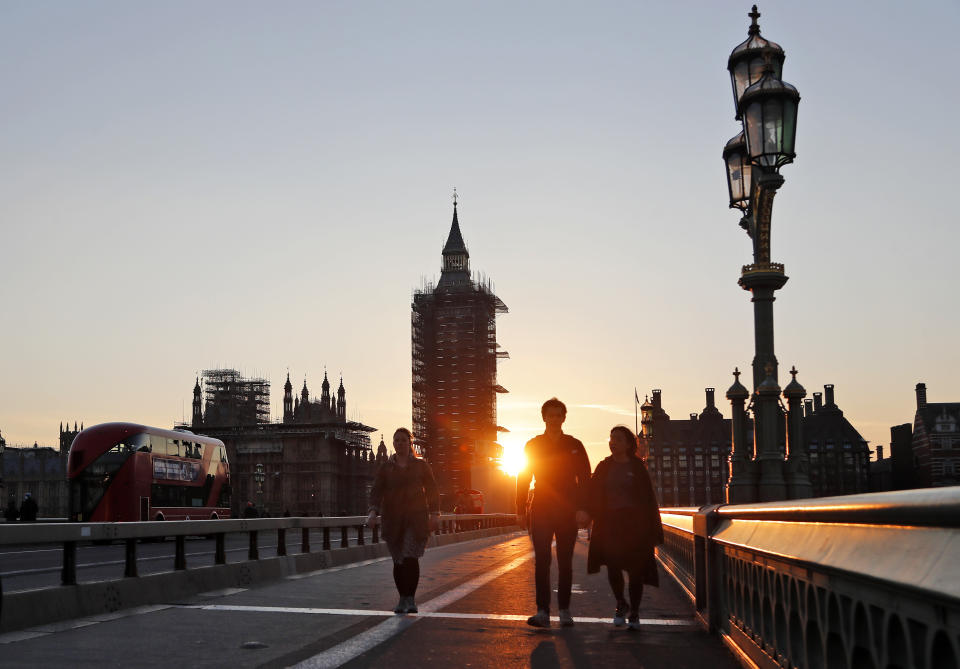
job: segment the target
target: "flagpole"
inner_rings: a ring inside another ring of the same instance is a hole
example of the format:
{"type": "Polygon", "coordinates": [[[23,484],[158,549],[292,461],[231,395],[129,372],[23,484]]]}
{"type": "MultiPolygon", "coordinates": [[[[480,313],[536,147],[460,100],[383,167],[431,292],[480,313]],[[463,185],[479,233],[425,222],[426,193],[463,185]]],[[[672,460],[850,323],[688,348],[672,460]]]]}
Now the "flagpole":
{"type": "Polygon", "coordinates": [[[637,408],[639,401],[637,391],[635,386],[635,434],[639,435],[638,427],[637,412],[637,408]]]}

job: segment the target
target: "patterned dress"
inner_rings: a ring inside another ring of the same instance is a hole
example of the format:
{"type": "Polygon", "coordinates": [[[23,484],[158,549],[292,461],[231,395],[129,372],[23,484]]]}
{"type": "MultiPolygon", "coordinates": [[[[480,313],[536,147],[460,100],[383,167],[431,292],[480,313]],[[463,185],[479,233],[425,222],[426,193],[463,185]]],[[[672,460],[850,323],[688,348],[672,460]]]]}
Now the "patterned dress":
{"type": "Polygon", "coordinates": [[[395,453],[378,469],[370,497],[370,508],[380,514],[382,519],[382,533],[394,562],[399,564],[406,558],[422,558],[429,535],[429,513],[439,511],[439,496],[437,486],[430,467],[426,462],[412,455],[408,456],[406,466],[399,466],[395,453]]]}

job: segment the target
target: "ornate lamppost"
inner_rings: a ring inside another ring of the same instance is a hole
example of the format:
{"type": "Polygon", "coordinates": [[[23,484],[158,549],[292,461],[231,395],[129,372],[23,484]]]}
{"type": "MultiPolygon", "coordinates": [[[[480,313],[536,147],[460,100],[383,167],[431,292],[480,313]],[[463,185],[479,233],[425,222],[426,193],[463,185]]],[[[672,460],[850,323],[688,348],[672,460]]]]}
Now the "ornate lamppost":
{"type": "Polygon", "coordinates": [[[253,475],[253,478],[257,485],[257,489],[256,492],[257,496],[258,512],[262,513],[263,509],[263,504],[262,500],[263,494],[263,484],[265,477],[264,465],[258,462],[255,466],[255,471],[253,475]]]}
{"type": "MultiPolygon", "coordinates": [[[[787,282],[783,264],[772,262],[770,241],[773,198],[784,181],[778,170],[795,159],[795,145],[797,110],[800,97],[797,89],[780,78],[785,55],[780,46],[762,37],[757,20],[760,15],[755,4],[749,14],[752,20],[747,39],[731,52],[728,63],[735,103],[735,119],[742,121],[742,132],[727,142],[723,151],[731,207],[744,212],[740,223],[753,242],[753,263],[743,266],[738,285],[751,293],[754,306],[755,355],[752,364],[753,391],[749,408],[744,409],[744,389],[738,379],[728,392],[735,414],[752,408],[754,420],[754,444],[747,444],[744,416],[734,416],[733,443],[727,501],[732,503],[779,500],[802,495],[803,481],[793,481],[794,471],[806,469],[798,466],[787,467],[778,442],[784,415],[779,399],[778,364],[774,351],[773,294],[787,282]]],[[[791,456],[801,457],[801,443],[790,443],[791,456]]],[[[791,387],[791,397],[796,399],[797,388],[791,387]]]]}

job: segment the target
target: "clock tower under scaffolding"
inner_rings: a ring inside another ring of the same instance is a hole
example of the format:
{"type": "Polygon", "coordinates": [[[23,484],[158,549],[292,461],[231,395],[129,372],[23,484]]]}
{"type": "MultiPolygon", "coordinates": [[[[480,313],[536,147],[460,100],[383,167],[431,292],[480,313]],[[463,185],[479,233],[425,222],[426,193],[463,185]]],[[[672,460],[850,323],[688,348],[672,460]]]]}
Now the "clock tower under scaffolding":
{"type": "Polygon", "coordinates": [[[442,506],[448,510],[453,508],[457,491],[475,489],[485,493],[485,511],[512,511],[500,497],[509,486],[499,468],[502,448],[497,442],[497,431],[507,431],[497,425],[497,394],[507,392],[497,381],[497,360],[509,356],[496,342],[496,315],[508,312],[507,306],[495,295],[491,280],[470,274],[469,254],[460,230],[455,194],[452,225],[442,253],[442,270],[439,282],[426,284],[412,295],[412,365],[413,431],[416,446],[432,467],[440,489],[442,506]]]}

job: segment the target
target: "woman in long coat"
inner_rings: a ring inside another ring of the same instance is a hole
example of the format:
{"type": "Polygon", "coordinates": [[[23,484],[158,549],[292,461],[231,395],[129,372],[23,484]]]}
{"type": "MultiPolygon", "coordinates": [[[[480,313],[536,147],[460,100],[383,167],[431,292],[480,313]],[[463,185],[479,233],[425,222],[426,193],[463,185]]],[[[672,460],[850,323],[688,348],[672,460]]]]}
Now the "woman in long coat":
{"type": "Polygon", "coordinates": [[[654,547],[664,541],[658,506],[649,474],[643,461],[637,454],[638,440],[631,430],[623,425],[611,429],[609,445],[612,454],[599,463],[592,477],[590,487],[590,513],[594,521],[588,555],[588,573],[597,573],[602,565],[606,565],[609,584],[616,599],[615,625],[622,626],[627,621],[631,629],[639,629],[639,608],[644,584],[658,586],[658,576],[654,553],[654,547]],[[629,574],[629,606],[624,596],[624,570],[629,574]]]}
{"type": "Polygon", "coordinates": [[[430,532],[437,528],[439,516],[439,493],[430,465],[416,456],[412,448],[412,434],[405,428],[398,428],[393,435],[394,453],[378,469],[370,496],[370,508],[367,524],[372,527],[380,523],[379,514],[382,518],[382,533],[394,562],[393,575],[400,598],[394,611],[399,614],[416,612],[415,595],[420,575],[419,558],[423,556],[430,532]]]}

